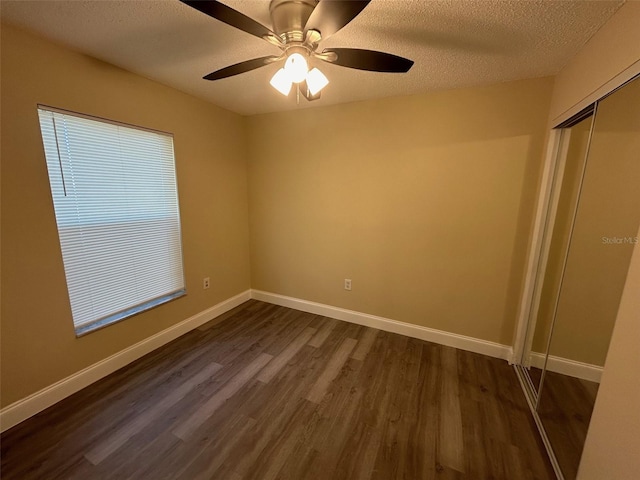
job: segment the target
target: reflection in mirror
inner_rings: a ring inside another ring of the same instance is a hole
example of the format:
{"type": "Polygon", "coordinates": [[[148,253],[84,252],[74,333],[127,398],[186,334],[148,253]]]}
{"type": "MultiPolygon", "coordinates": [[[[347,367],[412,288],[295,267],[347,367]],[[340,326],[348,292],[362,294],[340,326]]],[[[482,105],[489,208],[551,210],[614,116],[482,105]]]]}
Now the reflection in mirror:
{"type": "MultiPolygon", "coordinates": [[[[559,292],[557,307],[554,294],[551,307],[540,308],[540,316],[546,310],[545,322],[555,312],[545,371],[542,375],[537,411],[565,479],[575,479],[597,391],[600,375],[606,356],[628,268],[640,221],[640,80],[635,80],[598,103],[593,131],[589,145],[585,172],[578,198],[573,230],[559,222],[555,225],[565,233],[558,233],[558,242],[570,242],[565,267],[552,266],[550,257],[548,272],[557,271],[559,292]]],[[[558,263],[565,263],[561,257],[558,263]]]]}
{"type": "Polygon", "coordinates": [[[586,158],[593,117],[590,116],[572,127],[565,129],[563,139],[568,142],[568,148],[559,152],[566,155],[563,163],[559,162],[558,168],[563,168],[563,175],[557,174],[560,190],[557,194],[557,204],[555,218],[548,218],[547,222],[551,229],[544,235],[552,235],[549,247],[548,256],[541,259],[546,261],[546,265],[538,271],[545,276],[540,278],[541,283],[536,287],[540,289],[540,298],[537,308],[532,309],[533,322],[528,334],[532,336],[529,342],[528,371],[534,390],[538,391],[547,352],[555,303],[559,289],[563,265],[569,239],[570,229],[578,195],[579,184],[586,158]]]}

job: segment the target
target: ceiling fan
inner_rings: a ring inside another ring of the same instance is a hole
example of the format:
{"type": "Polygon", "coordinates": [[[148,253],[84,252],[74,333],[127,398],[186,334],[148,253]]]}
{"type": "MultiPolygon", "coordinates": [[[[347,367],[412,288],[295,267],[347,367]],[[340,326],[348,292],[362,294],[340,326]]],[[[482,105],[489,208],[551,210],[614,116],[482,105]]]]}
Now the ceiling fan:
{"type": "Polygon", "coordinates": [[[282,50],[282,54],[257,58],[238,63],[213,72],[205,76],[205,80],[217,80],[243,73],[280,61],[284,61],[283,67],[278,70],[270,82],[273,87],[285,96],[289,94],[294,83],[298,85],[298,89],[308,101],[320,99],[320,92],[329,82],[325,75],[316,67],[309,70],[309,60],[314,59],[345,67],[376,72],[405,73],[412,67],[414,61],[395,55],[377,51],[349,48],[329,48],[318,51],[319,43],[334,34],[350,22],[368,5],[371,0],[271,0],[269,6],[272,23],[272,30],[243,14],[216,0],[195,1],[191,0],[179,0],[183,3],[211,17],[262,39],[282,50]]]}

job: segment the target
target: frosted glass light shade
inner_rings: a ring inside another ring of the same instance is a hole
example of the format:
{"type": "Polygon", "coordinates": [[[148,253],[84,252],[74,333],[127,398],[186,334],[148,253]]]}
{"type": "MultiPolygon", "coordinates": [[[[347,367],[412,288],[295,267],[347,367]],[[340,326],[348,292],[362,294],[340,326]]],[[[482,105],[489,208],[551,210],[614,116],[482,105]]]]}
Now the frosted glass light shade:
{"type": "Polygon", "coordinates": [[[287,59],[285,63],[284,69],[287,73],[291,81],[295,83],[299,83],[305,80],[307,76],[308,69],[308,65],[306,60],[302,54],[296,53],[292,53],[287,59]]]}
{"type": "Polygon", "coordinates": [[[274,75],[270,81],[270,84],[284,96],[288,96],[292,86],[292,82],[289,75],[285,69],[281,67],[274,75]]]}
{"type": "Polygon", "coordinates": [[[315,95],[325,87],[329,82],[326,76],[317,68],[313,68],[313,69],[309,71],[306,78],[307,86],[311,95],[315,95]]]}

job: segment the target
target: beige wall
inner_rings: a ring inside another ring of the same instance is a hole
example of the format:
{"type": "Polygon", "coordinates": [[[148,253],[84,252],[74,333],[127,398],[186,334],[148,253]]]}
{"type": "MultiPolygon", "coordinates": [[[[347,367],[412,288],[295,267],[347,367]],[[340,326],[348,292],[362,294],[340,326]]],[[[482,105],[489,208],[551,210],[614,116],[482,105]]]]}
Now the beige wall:
{"type": "Polygon", "coordinates": [[[72,52],[3,24],[1,69],[2,133],[2,327],[2,406],[7,405],[53,383],[250,287],[246,169],[242,118],[212,105],[86,56],[72,52]],[[161,130],[173,132],[182,222],[185,275],[188,292],[187,296],[78,339],[74,333],[36,109],[38,103],[49,105],[161,130]],[[211,288],[205,291],[201,287],[204,276],[211,276],[211,288]]]}
{"type": "Polygon", "coordinates": [[[540,166],[551,87],[551,79],[535,79],[479,88],[441,92],[246,118],[248,135],[252,288],[314,301],[504,344],[511,344],[540,166]],[[342,288],[345,277],[354,280],[351,293],[342,288]]]}

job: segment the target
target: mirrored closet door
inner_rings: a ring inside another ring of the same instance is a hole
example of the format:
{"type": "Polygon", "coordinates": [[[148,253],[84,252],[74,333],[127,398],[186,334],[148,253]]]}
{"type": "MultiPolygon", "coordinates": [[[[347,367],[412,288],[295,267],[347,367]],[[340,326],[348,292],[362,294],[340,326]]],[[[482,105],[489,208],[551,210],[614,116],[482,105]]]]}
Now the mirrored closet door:
{"type": "Polygon", "coordinates": [[[640,222],[640,80],[636,78],[561,126],[558,154],[545,221],[541,251],[520,372],[524,377],[529,397],[559,478],[575,479],[617,312],[640,222]]]}
{"type": "Polygon", "coordinates": [[[528,352],[525,363],[528,369],[530,385],[536,396],[540,389],[541,379],[547,356],[556,302],[558,296],[574,213],[576,209],[579,188],[585,165],[594,116],[591,108],[581,115],[577,123],[562,130],[560,142],[562,148],[557,161],[555,178],[545,224],[545,237],[544,254],[540,258],[536,288],[536,301],[532,310],[528,335],[528,352]]]}

